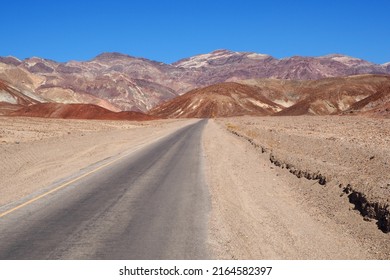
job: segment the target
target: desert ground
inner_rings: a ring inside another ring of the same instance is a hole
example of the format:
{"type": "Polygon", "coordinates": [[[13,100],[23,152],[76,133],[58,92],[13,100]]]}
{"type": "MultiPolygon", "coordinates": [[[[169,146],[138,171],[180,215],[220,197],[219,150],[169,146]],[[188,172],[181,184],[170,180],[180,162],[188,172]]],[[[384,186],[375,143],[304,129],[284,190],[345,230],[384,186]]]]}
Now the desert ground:
{"type": "Polygon", "coordinates": [[[387,211],[387,215],[382,222],[387,225],[390,193],[389,141],[390,131],[390,120],[348,117],[309,117],[248,117],[221,119],[210,121],[204,135],[205,150],[210,190],[212,195],[212,211],[210,219],[210,245],[218,258],[249,259],[390,259],[390,236],[383,227],[379,229],[378,221],[374,217],[376,211],[387,211]],[[350,196],[368,200],[355,205],[350,203],[350,196]]]}
{"type": "Polygon", "coordinates": [[[43,186],[47,186],[62,178],[68,177],[86,167],[99,162],[109,157],[115,157],[126,151],[130,150],[161,136],[169,133],[188,122],[183,120],[176,120],[145,122],[117,121],[75,120],[32,118],[16,118],[0,117],[0,153],[1,159],[0,168],[1,172],[0,193],[0,205],[4,205],[40,190],[43,186]]]}
{"type": "MultiPolygon", "coordinates": [[[[211,258],[222,259],[390,259],[389,207],[390,191],[390,120],[340,116],[316,117],[247,117],[210,119],[203,132],[204,169],[211,202],[208,224],[208,235],[207,242],[211,258]]],[[[191,119],[138,122],[126,121],[68,120],[14,117],[0,117],[0,168],[1,172],[0,191],[0,208],[24,198],[46,190],[64,178],[68,178],[83,169],[111,157],[115,157],[176,130],[196,120],[191,119]]]]}

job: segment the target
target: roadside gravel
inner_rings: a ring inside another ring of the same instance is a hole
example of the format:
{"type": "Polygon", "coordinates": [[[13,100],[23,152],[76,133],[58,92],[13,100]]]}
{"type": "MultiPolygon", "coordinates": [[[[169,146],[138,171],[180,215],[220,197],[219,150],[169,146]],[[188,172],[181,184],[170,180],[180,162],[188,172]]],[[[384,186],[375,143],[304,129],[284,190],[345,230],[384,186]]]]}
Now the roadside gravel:
{"type": "MultiPolygon", "coordinates": [[[[308,150],[324,149],[329,151],[329,147],[323,143],[330,137],[338,139],[349,133],[353,136],[353,131],[345,129],[352,120],[339,120],[347,124],[344,128],[340,127],[336,130],[327,129],[338,124],[327,119],[281,118],[232,118],[210,121],[204,134],[204,142],[207,176],[212,198],[212,211],[209,223],[209,243],[216,257],[224,259],[390,259],[390,235],[380,231],[374,221],[368,222],[364,220],[339,187],[336,175],[345,173],[334,173],[332,179],[324,185],[319,184],[317,180],[309,180],[303,177],[299,178],[286,169],[276,166],[270,160],[271,151],[284,160],[294,159],[294,164],[302,163],[301,169],[305,166],[317,168],[322,171],[321,167],[324,160],[337,171],[338,162],[311,155],[308,150]],[[260,146],[251,145],[246,138],[232,134],[231,130],[236,131],[267,147],[268,151],[262,154],[260,146]],[[281,156],[286,154],[286,159],[281,156]]],[[[383,160],[384,155],[374,153],[378,160],[383,160]]],[[[354,169],[354,166],[345,166],[343,172],[354,169]]],[[[331,145],[336,150],[342,148],[331,145]]]]}

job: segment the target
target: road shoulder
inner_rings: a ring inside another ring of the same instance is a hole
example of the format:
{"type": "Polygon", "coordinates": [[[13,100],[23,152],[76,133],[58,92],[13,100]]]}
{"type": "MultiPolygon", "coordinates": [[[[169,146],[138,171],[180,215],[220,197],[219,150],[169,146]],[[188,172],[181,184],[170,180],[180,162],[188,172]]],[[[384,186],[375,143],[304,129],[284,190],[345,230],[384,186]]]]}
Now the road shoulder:
{"type": "MultiPolygon", "coordinates": [[[[374,259],[378,257],[372,250],[371,244],[364,244],[364,240],[358,239],[351,233],[354,229],[350,223],[345,223],[321,213],[321,209],[305,200],[306,192],[301,191],[306,188],[321,188],[318,183],[294,176],[287,171],[278,168],[271,164],[268,157],[257,150],[246,141],[234,136],[211,119],[206,128],[204,134],[204,146],[206,157],[206,173],[212,200],[212,209],[209,221],[209,245],[216,259],[374,259]]],[[[360,216],[356,213],[352,218],[361,223],[360,216]]],[[[349,205],[341,204],[340,207],[344,207],[348,210],[349,205]]],[[[323,197],[324,201],[333,197],[323,197]]],[[[369,225],[376,230],[374,225],[369,225]]]]}

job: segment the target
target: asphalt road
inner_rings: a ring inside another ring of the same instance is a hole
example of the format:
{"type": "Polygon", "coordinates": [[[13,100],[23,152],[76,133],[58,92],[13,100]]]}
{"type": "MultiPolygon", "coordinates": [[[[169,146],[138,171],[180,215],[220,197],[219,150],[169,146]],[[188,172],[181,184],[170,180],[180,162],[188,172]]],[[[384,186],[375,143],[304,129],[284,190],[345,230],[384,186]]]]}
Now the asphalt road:
{"type": "Polygon", "coordinates": [[[207,121],[203,120],[185,127],[136,151],[131,154],[56,191],[34,201],[0,218],[0,259],[157,259],[205,259],[209,258],[206,246],[207,215],[210,209],[209,194],[204,180],[202,159],[201,134],[207,121]]]}

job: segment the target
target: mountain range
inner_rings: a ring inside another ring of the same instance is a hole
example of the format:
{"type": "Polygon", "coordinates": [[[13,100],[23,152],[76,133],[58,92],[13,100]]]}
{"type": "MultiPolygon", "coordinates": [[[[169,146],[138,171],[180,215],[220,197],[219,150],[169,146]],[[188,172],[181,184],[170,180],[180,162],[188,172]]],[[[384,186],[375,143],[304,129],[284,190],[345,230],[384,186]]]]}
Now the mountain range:
{"type": "MultiPolygon", "coordinates": [[[[239,82],[243,80],[274,79],[291,81],[298,80],[315,80],[333,77],[342,77],[363,74],[390,74],[390,63],[379,65],[360,59],[337,54],[318,57],[306,57],[296,56],[288,58],[278,59],[268,55],[246,52],[237,52],[226,50],[218,50],[211,53],[199,55],[183,59],[171,64],[164,63],[117,53],[103,53],[88,61],[71,61],[62,63],[42,58],[34,57],[21,60],[14,57],[0,57],[0,103],[5,110],[13,110],[34,103],[77,103],[98,105],[112,111],[132,111],[147,112],[160,104],[180,96],[189,91],[222,83],[239,82]]],[[[269,105],[282,109],[287,105],[272,105],[272,98],[269,105]]],[[[218,87],[226,88],[226,84],[218,87]]],[[[229,86],[237,87],[234,83],[229,86]]]]}
{"type": "Polygon", "coordinates": [[[259,79],[243,80],[239,83],[231,82],[216,84],[202,88],[195,89],[183,95],[163,103],[148,112],[154,116],[168,118],[201,118],[224,117],[247,115],[266,116],[266,115],[283,116],[311,115],[361,114],[390,117],[390,75],[356,75],[345,77],[327,78],[315,80],[304,80],[259,79]]]}
{"type": "MultiPolygon", "coordinates": [[[[235,52],[227,50],[218,50],[213,52],[183,59],[171,64],[164,63],[117,53],[103,53],[88,61],[71,61],[62,63],[47,59],[35,57],[20,60],[14,57],[0,57],[0,114],[8,114],[18,110],[24,115],[32,114],[32,110],[26,110],[26,106],[35,105],[35,116],[42,104],[88,104],[100,106],[112,112],[129,111],[149,113],[159,117],[202,117],[244,115],[264,115],[333,114],[364,109],[367,112],[374,100],[388,101],[390,62],[380,65],[343,55],[330,55],[319,57],[305,57],[297,56],[281,59],[277,59],[269,55],[247,52],[235,52]],[[367,98],[371,98],[369,102],[364,103],[367,98]]],[[[49,115],[62,115],[49,110],[60,110],[58,105],[48,105],[41,108],[49,115]]],[[[68,112],[72,106],[68,106],[60,112],[68,112]]],[[[90,106],[84,110],[97,111],[90,106]]]]}

